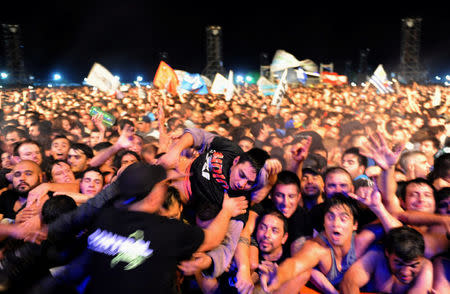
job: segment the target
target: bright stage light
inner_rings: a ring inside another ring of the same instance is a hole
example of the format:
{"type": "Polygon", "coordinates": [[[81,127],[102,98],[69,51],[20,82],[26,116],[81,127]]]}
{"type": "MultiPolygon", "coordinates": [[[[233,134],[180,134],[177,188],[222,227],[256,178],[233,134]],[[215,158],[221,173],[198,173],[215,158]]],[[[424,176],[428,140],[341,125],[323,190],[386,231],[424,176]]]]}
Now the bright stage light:
{"type": "Polygon", "coordinates": [[[8,76],[9,75],[5,72],[1,72],[3,73],[0,73],[1,79],[6,79],[8,76]]]}
{"type": "Polygon", "coordinates": [[[140,82],[144,79],[143,78],[142,76],[137,76],[136,81],[140,82]]]}
{"type": "Polygon", "coordinates": [[[56,81],[61,80],[61,78],[62,78],[60,74],[54,74],[53,79],[56,81]]]}

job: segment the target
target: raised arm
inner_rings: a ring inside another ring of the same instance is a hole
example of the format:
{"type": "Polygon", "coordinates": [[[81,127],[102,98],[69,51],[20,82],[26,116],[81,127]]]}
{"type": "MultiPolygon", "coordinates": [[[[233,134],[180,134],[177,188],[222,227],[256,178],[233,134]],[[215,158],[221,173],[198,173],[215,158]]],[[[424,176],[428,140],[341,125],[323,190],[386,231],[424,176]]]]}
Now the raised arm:
{"type": "Polygon", "coordinates": [[[125,125],[125,126],[117,142],[111,146],[101,151],[95,156],[90,160],[90,166],[96,167],[104,164],[108,159],[114,155],[119,151],[123,149],[129,148],[132,144],[133,141],[134,131],[133,127],[129,125],[125,125]]]}

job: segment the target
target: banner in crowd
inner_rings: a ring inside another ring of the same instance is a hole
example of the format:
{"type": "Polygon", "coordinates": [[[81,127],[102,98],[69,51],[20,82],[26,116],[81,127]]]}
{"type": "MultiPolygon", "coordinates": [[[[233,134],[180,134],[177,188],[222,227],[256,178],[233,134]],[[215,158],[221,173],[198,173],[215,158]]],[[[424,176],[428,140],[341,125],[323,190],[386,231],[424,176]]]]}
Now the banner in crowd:
{"type": "Polygon", "coordinates": [[[214,80],[211,87],[210,92],[213,94],[224,94],[226,89],[228,85],[228,79],[219,73],[216,73],[214,80]]]}
{"type": "Polygon", "coordinates": [[[104,92],[108,94],[114,93],[118,89],[120,85],[120,81],[104,67],[98,63],[94,63],[94,64],[89,73],[87,78],[85,80],[86,84],[93,86],[104,92]]]}
{"type": "Polygon", "coordinates": [[[321,77],[322,83],[334,85],[340,85],[347,84],[348,81],[347,76],[343,75],[339,75],[335,72],[325,72],[325,71],[321,73],[321,77]]]}
{"type": "Polygon", "coordinates": [[[261,93],[265,96],[270,96],[274,95],[277,85],[271,82],[266,78],[263,76],[262,76],[258,79],[257,84],[258,88],[261,93]]]}
{"type": "Polygon", "coordinates": [[[160,89],[164,89],[166,90],[173,95],[177,95],[177,88],[179,84],[179,81],[177,76],[174,70],[167,64],[163,61],[161,61],[159,66],[156,72],[153,82],[154,86],[158,87],[160,89]]]}
{"type": "Polygon", "coordinates": [[[225,98],[226,101],[231,101],[231,100],[233,96],[235,87],[234,86],[234,76],[233,71],[230,70],[229,73],[228,77],[228,81],[226,89],[225,98]]]}
{"type": "Polygon", "coordinates": [[[200,75],[201,74],[195,73],[196,74],[185,73],[182,82],[181,80],[180,88],[186,91],[188,91],[197,94],[203,95],[208,93],[207,87],[205,82],[200,75]]]}
{"type": "Polygon", "coordinates": [[[381,95],[382,94],[394,93],[394,91],[390,85],[388,79],[387,80],[387,75],[382,65],[380,63],[376,69],[373,74],[369,79],[369,83],[373,85],[378,91],[381,95]]]}
{"type": "Polygon", "coordinates": [[[283,73],[279,81],[279,83],[274,93],[271,105],[275,105],[278,107],[280,107],[283,99],[287,91],[287,68],[283,73]]]}
{"type": "Polygon", "coordinates": [[[275,72],[281,71],[289,68],[293,68],[301,66],[301,62],[295,57],[291,54],[283,50],[277,50],[270,66],[270,70],[272,73],[275,72]]]}

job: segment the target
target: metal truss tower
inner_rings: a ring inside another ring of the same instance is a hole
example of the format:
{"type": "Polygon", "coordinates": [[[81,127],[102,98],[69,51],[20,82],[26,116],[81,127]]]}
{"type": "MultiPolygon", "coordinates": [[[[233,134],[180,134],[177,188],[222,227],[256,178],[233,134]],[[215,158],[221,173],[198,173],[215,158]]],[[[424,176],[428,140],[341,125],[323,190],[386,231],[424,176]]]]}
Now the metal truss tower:
{"type": "Polygon", "coordinates": [[[202,73],[204,75],[211,80],[213,80],[217,72],[225,76],[225,70],[223,66],[222,55],[222,32],[220,26],[207,26],[206,29],[206,46],[207,60],[207,64],[205,68],[202,73]]]}
{"type": "Polygon", "coordinates": [[[420,62],[420,50],[421,26],[422,18],[406,18],[402,20],[402,32],[401,47],[400,58],[399,79],[402,79],[405,83],[416,82],[423,82],[425,79],[425,73],[420,62]]]}
{"type": "Polygon", "coordinates": [[[8,78],[8,83],[13,84],[21,84],[26,83],[27,79],[26,78],[24,62],[23,51],[23,47],[21,37],[21,30],[19,25],[6,24],[2,24],[3,37],[4,43],[4,48],[6,63],[6,67],[9,75],[8,78]]]}

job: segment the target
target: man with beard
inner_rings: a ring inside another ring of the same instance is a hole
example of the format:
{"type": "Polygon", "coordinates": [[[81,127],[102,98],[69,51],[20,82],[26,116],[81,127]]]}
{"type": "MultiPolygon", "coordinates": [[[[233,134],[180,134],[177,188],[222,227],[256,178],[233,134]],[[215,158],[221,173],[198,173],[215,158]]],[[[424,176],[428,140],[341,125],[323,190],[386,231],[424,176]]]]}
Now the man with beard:
{"type": "Polygon", "coordinates": [[[313,207],[318,204],[323,202],[324,182],[322,177],[319,171],[316,167],[312,166],[304,166],[302,170],[301,187],[301,197],[303,201],[303,208],[309,211],[313,207]]]}
{"type": "Polygon", "coordinates": [[[18,212],[20,212],[26,205],[28,194],[28,192],[39,185],[42,180],[42,171],[38,164],[29,160],[23,160],[14,166],[11,173],[12,175],[12,180],[13,188],[4,192],[0,195],[0,213],[4,219],[14,220],[18,212]]]}

